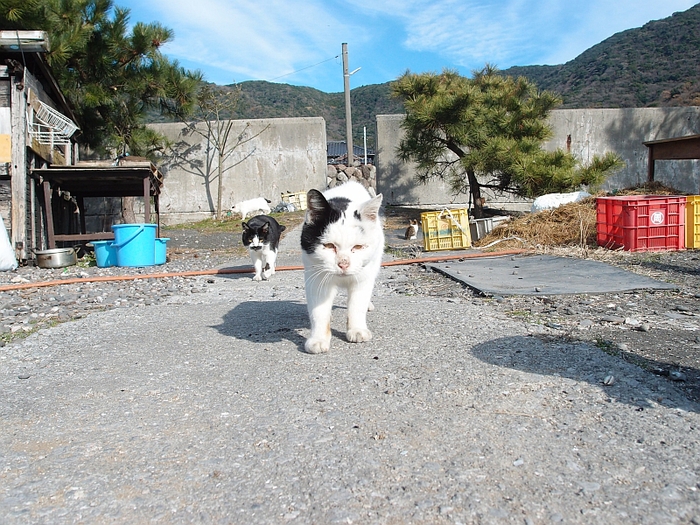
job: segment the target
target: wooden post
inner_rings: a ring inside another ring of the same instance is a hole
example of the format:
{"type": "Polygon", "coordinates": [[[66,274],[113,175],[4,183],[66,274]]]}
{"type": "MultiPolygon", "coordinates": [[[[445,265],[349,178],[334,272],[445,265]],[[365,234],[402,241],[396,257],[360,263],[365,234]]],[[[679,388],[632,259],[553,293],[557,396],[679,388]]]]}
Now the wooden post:
{"type": "Polygon", "coordinates": [[[648,156],[648,164],[647,177],[647,181],[650,182],[654,181],[654,170],[655,166],[654,149],[654,145],[647,146],[648,156]]]}
{"type": "Polygon", "coordinates": [[[151,187],[150,178],[150,174],[145,176],[143,180],[144,198],[144,223],[149,224],[150,222],[150,185],[151,187]]]}
{"type": "Polygon", "coordinates": [[[48,181],[44,181],[43,184],[44,200],[44,204],[46,224],[46,228],[48,248],[52,249],[56,247],[55,243],[55,239],[52,204],[52,189],[48,181]]]}
{"type": "Polygon", "coordinates": [[[28,73],[25,67],[20,78],[16,73],[12,75],[10,84],[11,128],[12,137],[11,143],[11,239],[17,260],[27,260],[27,240],[26,236],[27,226],[27,159],[26,155],[27,147],[27,102],[24,78],[28,73]]]}

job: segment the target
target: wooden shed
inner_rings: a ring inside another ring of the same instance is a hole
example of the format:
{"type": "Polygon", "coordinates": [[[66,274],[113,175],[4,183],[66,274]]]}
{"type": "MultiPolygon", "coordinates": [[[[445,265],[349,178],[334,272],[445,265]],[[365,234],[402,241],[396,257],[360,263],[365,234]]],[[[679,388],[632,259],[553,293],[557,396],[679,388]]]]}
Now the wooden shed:
{"type": "Polygon", "coordinates": [[[78,161],[78,146],[74,137],[80,131],[76,119],[44,57],[50,46],[45,31],[0,31],[0,213],[9,232],[10,241],[19,262],[34,258],[34,251],[114,237],[110,229],[89,231],[85,223],[85,197],[143,197],[145,222],[159,222],[159,198],[163,176],[148,159],[124,159],[118,162],[107,161],[82,163],[78,161]]]}
{"type": "Polygon", "coordinates": [[[652,141],[642,142],[648,149],[648,164],[647,179],[649,182],[654,181],[655,173],[655,163],[659,160],[687,160],[700,159],[700,134],[686,136],[652,141]]]}

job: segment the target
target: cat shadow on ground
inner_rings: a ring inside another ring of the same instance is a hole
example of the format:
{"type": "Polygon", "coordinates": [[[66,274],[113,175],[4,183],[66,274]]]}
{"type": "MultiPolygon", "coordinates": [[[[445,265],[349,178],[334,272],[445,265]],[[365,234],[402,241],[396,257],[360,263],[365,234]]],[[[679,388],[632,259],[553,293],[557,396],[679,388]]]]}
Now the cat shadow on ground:
{"type": "Polygon", "coordinates": [[[229,279],[252,279],[254,273],[254,269],[252,263],[248,262],[242,265],[229,266],[218,269],[221,273],[217,273],[217,277],[229,279]]]}
{"type": "Polygon", "coordinates": [[[655,375],[613,355],[608,354],[598,347],[579,341],[548,340],[535,337],[515,336],[499,338],[474,346],[471,351],[474,356],[484,362],[498,366],[540,375],[558,376],[579,381],[585,381],[600,387],[611,400],[627,404],[640,411],[652,407],[657,403],[667,406],[692,410],[696,412],[700,411],[700,405],[691,401],[682,393],[671,388],[669,380],[655,375]]]}
{"type": "MultiPolygon", "coordinates": [[[[222,323],[213,327],[223,335],[256,343],[277,343],[285,340],[297,345],[301,352],[304,348],[304,344],[309,327],[309,321],[306,304],[292,301],[244,301],[225,314],[222,323]]],[[[345,335],[333,329],[333,336],[345,339],[345,335]]]]}

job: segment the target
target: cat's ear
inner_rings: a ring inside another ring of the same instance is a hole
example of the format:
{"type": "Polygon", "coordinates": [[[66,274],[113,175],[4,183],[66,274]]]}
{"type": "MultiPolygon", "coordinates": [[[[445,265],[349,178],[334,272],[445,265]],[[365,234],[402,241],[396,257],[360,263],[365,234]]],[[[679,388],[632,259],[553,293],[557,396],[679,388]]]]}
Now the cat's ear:
{"type": "Polygon", "coordinates": [[[362,204],[359,211],[361,216],[363,220],[372,221],[376,221],[379,215],[379,211],[383,200],[383,196],[384,195],[380,194],[368,201],[362,204]]]}
{"type": "Polygon", "coordinates": [[[269,230],[270,224],[269,222],[266,222],[261,229],[262,231],[262,233],[267,234],[269,230]]]}
{"type": "Polygon", "coordinates": [[[305,221],[309,224],[315,223],[321,220],[327,212],[329,206],[327,201],[321,192],[315,189],[310,189],[307,194],[307,211],[305,221]]]}
{"type": "Polygon", "coordinates": [[[244,230],[248,230],[250,229],[247,223],[246,222],[242,222],[242,227],[244,230]]]}

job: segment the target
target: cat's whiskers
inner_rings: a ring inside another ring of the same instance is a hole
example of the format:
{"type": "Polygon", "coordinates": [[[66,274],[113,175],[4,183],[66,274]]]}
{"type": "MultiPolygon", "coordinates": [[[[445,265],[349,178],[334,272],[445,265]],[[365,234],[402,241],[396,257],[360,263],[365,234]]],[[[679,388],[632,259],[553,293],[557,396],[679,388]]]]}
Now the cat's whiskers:
{"type": "Polygon", "coordinates": [[[328,273],[323,265],[314,265],[310,267],[311,272],[305,272],[305,284],[315,284],[319,277],[321,278],[321,282],[318,284],[321,286],[325,285],[332,277],[332,275],[328,273]]]}

